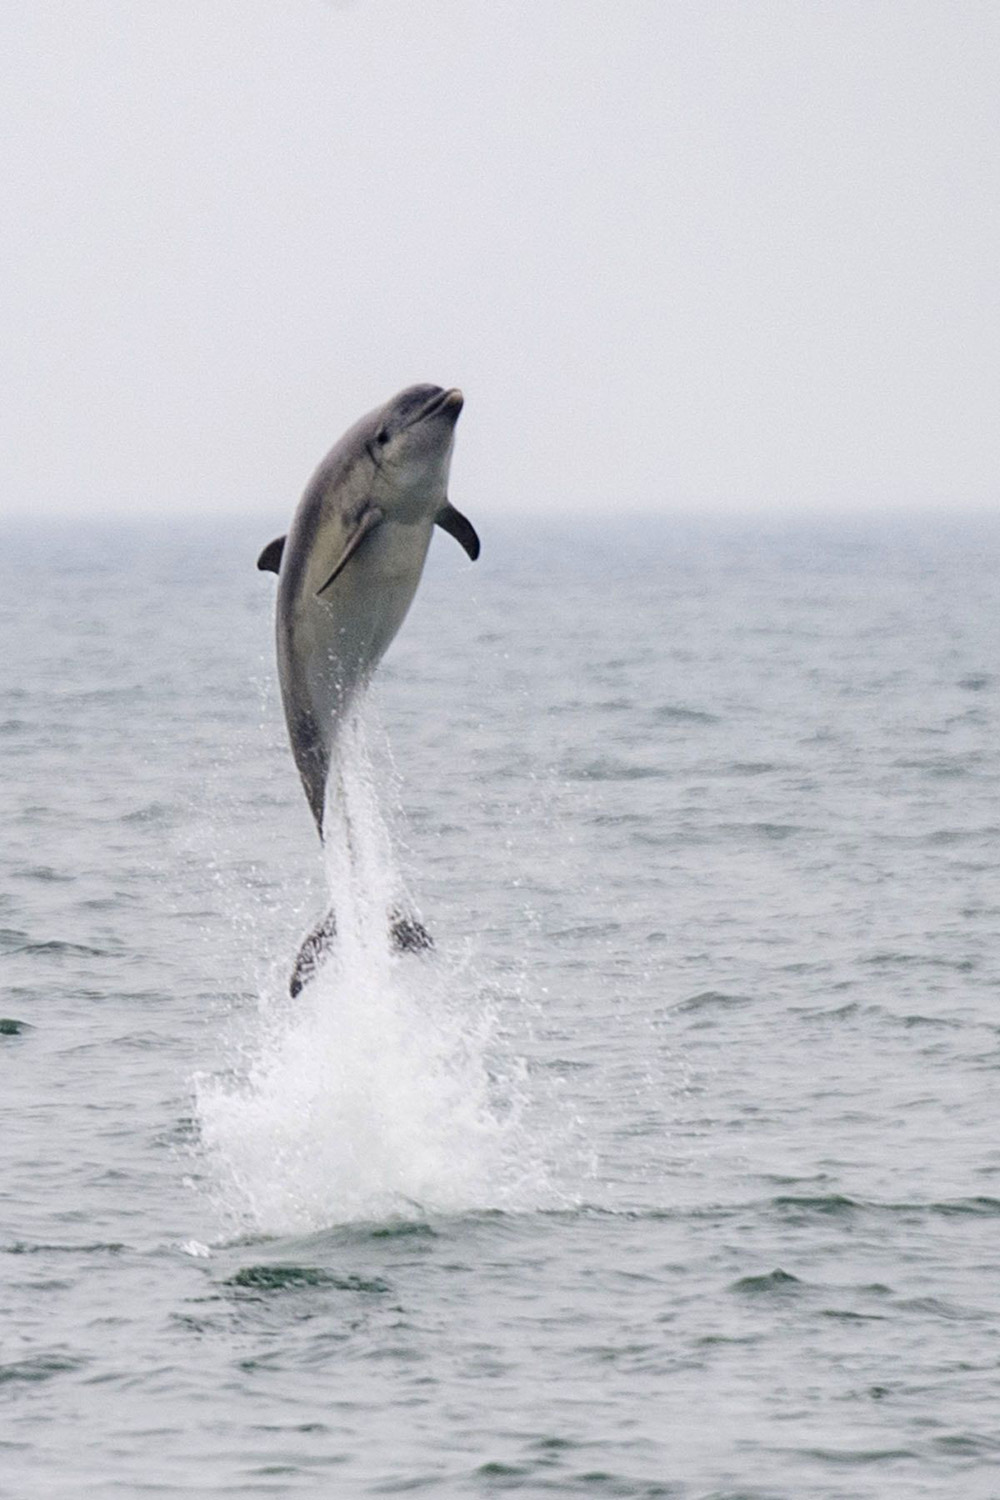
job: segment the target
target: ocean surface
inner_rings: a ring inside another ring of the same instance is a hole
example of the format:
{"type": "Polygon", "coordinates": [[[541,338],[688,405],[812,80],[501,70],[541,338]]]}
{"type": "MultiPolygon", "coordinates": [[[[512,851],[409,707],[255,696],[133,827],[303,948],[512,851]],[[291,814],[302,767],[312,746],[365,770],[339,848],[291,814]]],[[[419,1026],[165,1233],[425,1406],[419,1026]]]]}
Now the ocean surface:
{"type": "Polygon", "coordinates": [[[447,536],[436,539],[420,594],[347,741],[324,859],[287,748],[273,665],[274,578],[254,572],[256,553],[282,524],[0,526],[0,1089],[0,1493],[5,1497],[501,1495],[777,1500],[1000,1496],[1000,532],[993,521],[484,523],[483,546],[474,567],[447,536]],[[342,924],[339,948],[296,1002],[286,984],[299,940],[328,904],[332,885],[342,924]],[[437,944],[425,957],[389,954],[384,913],[399,898],[421,913],[437,944]]]}

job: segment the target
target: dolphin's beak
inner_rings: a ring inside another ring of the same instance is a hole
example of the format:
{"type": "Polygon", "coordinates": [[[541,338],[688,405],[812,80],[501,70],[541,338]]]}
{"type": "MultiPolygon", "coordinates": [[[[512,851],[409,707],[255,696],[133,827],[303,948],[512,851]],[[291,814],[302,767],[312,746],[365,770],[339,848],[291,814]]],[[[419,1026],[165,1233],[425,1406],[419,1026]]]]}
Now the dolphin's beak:
{"type": "Polygon", "coordinates": [[[464,404],[464,398],[462,392],[457,388],[452,388],[433,398],[415,420],[419,422],[436,415],[444,413],[450,414],[456,420],[464,404]]]}

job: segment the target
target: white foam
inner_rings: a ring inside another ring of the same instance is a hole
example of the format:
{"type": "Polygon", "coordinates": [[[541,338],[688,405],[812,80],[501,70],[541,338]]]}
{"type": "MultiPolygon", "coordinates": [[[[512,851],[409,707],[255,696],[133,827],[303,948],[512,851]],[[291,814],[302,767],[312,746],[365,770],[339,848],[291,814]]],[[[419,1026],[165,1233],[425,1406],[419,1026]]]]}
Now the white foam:
{"type": "Polygon", "coordinates": [[[337,938],[324,965],[295,1001],[264,994],[240,1080],[199,1079],[196,1094],[204,1144],[210,1154],[222,1206],[231,1217],[265,1232],[294,1232],[352,1220],[534,1206],[544,1194],[544,1170],[529,1148],[522,1125],[525,1071],[501,1044],[495,1014],[469,962],[455,964],[441,954],[396,954],[389,947],[387,913],[404,898],[359,719],[343,735],[338,763],[331,773],[325,834],[327,874],[338,926],[337,938]]]}

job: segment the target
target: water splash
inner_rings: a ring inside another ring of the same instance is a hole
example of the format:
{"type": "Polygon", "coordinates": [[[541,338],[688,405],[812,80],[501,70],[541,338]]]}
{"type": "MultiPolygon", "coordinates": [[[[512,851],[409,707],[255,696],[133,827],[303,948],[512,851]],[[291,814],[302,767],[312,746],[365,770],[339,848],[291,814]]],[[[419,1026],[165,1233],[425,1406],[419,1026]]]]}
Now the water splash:
{"type": "Polygon", "coordinates": [[[468,960],[457,964],[438,952],[420,956],[393,953],[388,938],[388,912],[408,905],[379,800],[361,716],[346,726],[329,786],[325,834],[326,871],[339,932],[323,967],[295,1001],[265,993],[237,1080],[197,1079],[197,1104],[202,1140],[214,1165],[220,1205],[232,1220],[265,1232],[295,1232],[339,1222],[536,1205],[545,1192],[545,1169],[525,1137],[525,1069],[501,1042],[497,1016],[468,960]]]}

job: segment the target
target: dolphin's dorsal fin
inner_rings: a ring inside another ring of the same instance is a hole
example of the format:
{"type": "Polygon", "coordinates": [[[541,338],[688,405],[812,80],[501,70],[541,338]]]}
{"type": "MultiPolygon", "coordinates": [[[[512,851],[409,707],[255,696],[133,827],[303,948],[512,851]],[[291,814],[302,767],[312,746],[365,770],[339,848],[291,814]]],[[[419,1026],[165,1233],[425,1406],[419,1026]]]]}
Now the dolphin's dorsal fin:
{"type": "Polygon", "coordinates": [[[286,539],[284,535],[270,542],[263,550],[257,560],[257,569],[261,571],[271,571],[278,574],[286,539]]]}
{"type": "Polygon", "coordinates": [[[316,597],[320,597],[332,584],[369,533],[383,521],[384,513],[380,507],[368,504],[357,519],[348,537],[341,555],[335,567],[320,589],[316,591],[316,597]]]}
{"type": "Polygon", "coordinates": [[[457,540],[473,561],[478,558],[480,551],[480,541],[474,528],[467,518],[447,501],[435,515],[436,524],[457,540]]]}

